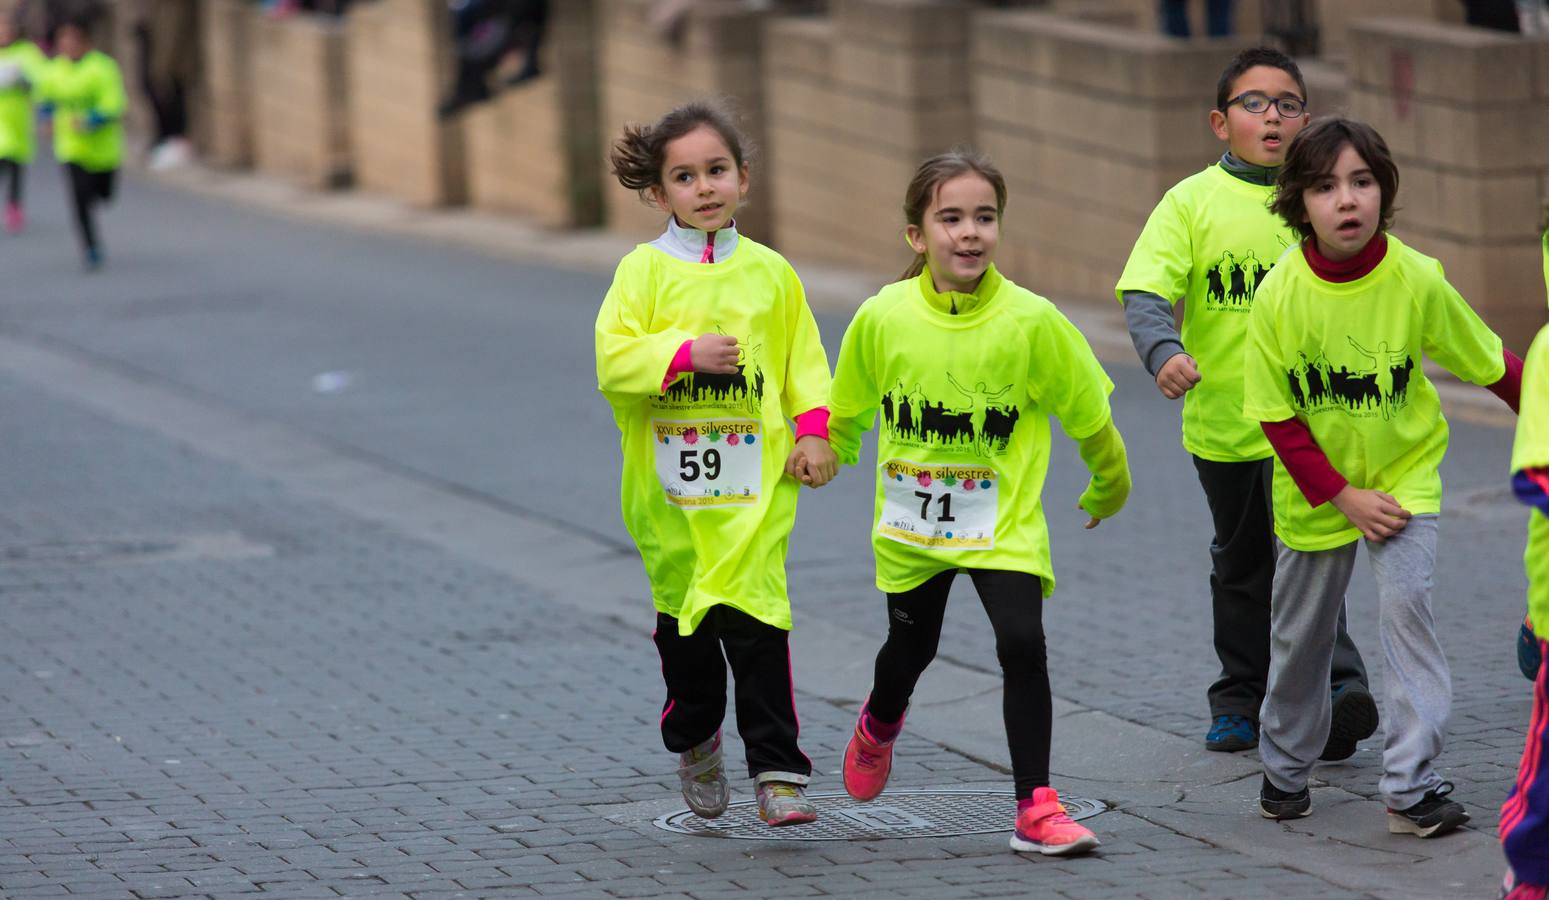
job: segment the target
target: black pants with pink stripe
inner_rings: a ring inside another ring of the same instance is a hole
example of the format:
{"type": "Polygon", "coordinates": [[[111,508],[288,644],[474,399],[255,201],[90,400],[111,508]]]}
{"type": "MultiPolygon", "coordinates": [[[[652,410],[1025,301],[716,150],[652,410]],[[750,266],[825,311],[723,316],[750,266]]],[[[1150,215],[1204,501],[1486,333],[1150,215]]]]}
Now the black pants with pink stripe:
{"type": "Polygon", "coordinates": [[[728,662],[734,679],[738,733],[744,741],[750,778],[770,771],[810,776],[811,763],[798,747],[799,724],[795,710],[787,631],[762,622],[734,608],[722,605],[711,609],[692,635],[680,636],[676,618],[658,612],[654,641],[660,654],[668,694],[660,724],[666,749],[679,754],[711,738],[721,726],[726,712],[728,662]]]}
{"type": "MultiPolygon", "coordinates": [[[[1516,781],[1502,810],[1499,832],[1505,854],[1518,883],[1539,886],[1549,885],[1549,658],[1541,667],[1534,689],[1533,710],[1524,751],[1516,781]]],[[[1540,650],[1549,657],[1549,641],[1540,641],[1540,650]]],[[[1520,896],[1544,896],[1524,890],[1520,896]]]]}

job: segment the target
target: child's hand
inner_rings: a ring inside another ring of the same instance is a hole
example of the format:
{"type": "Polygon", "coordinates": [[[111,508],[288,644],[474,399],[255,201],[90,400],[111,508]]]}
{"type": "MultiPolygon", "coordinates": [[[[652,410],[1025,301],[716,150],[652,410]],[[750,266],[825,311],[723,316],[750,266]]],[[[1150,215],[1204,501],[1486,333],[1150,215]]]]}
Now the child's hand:
{"type": "Polygon", "coordinates": [[[837,458],[828,441],[816,435],[809,434],[799,439],[792,453],[792,458],[801,457],[802,463],[792,474],[810,487],[817,488],[825,485],[836,476],[838,468],[837,458]]]}
{"type": "Polygon", "coordinates": [[[1187,353],[1177,353],[1167,360],[1156,375],[1156,383],[1165,397],[1175,400],[1181,397],[1201,381],[1201,377],[1194,359],[1187,353]]]}
{"type": "Polygon", "coordinates": [[[1382,542],[1404,529],[1412,514],[1401,507],[1395,498],[1377,490],[1361,489],[1347,485],[1331,501],[1361,532],[1367,540],[1382,542]]]}
{"type": "Polygon", "coordinates": [[[739,355],[736,337],[717,334],[705,334],[693,341],[690,350],[691,361],[694,371],[709,374],[736,374],[739,355]]]}

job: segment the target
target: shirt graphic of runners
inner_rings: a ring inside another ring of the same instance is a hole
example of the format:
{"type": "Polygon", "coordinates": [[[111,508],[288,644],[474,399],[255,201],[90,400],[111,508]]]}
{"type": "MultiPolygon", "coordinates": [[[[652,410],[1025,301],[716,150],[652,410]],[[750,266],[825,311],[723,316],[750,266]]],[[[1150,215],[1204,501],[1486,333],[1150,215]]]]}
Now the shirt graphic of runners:
{"type": "Polygon", "coordinates": [[[1211,306],[1239,309],[1245,311],[1251,308],[1253,298],[1259,285],[1272,267],[1272,263],[1266,263],[1259,259],[1254,250],[1249,249],[1239,256],[1231,251],[1225,251],[1216,265],[1206,270],[1206,302],[1211,306]]]}
{"type": "Polygon", "coordinates": [[[909,387],[902,378],[881,399],[883,423],[891,438],[898,443],[912,446],[938,448],[965,448],[982,457],[996,456],[1006,450],[1021,411],[1015,404],[1002,402],[1013,390],[1014,384],[992,391],[980,380],[971,390],[948,372],[946,377],[954,393],[946,401],[929,397],[918,382],[909,387]]]}
{"type": "MultiPolygon", "coordinates": [[[[759,361],[763,344],[753,345],[750,339],[747,343],[739,342],[739,361],[733,374],[691,372],[679,378],[663,393],[656,405],[661,408],[689,408],[707,406],[725,409],[740,409],[754,416],[761,412],[764,393],[765,377],[759,361]]],[[[715,333],[725,333],[717,326],[715,333]]]]}
{"type": "Polygon", "coordinates": [[[1306,351],[1299,351],[1293,364],[1287,371],[1288,384],[1295,406],[1304,412],[1339,410],[1358,416],[1380,416],[1386,420],[1391,419],[1407,405],[1407,388],[1415,363],[1403,346],[1393,350],[1387,341],[1378,341],[1375,350],[1369,349],[1351,337],[1347,337],[1348,344],[1355,352],[1356,367],[1341,366],[1335,370],[1322,350],[1310,359],[1306,351]]]}

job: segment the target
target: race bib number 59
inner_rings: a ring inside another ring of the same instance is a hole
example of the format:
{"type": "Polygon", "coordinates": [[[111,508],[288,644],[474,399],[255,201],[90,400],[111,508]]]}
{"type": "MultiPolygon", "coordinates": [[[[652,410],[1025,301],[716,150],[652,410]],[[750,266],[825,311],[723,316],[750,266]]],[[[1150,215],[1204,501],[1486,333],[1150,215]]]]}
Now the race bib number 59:
{"type": "Polygon", "coordinates": [[[929,465],[894,459],[880,464],[884,498],[882,515],[877,527],[882,537],[926,549],[953,550],[988,550],[993,548],[1000,490],[1000,477],[993,468],[975,465],[929,465]]]}
{"type": "Polygon", "coordinates": [[[712,419],[687,421],[654,420],[651,425],[655,449],[656,470],[668,503],[687,509],[756,504],[760,495],[762,470],[762,437],[760,421],[751,419],[712,419]]]}

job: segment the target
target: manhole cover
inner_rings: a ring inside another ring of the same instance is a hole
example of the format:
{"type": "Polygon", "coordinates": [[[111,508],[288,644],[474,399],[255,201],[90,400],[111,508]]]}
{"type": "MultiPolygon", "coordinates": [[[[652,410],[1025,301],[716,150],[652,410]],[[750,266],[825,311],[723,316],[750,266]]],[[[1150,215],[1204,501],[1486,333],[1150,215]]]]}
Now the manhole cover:
{"type": "MultiPolygon", "coordinates": [[[[756,800],[733,802],[723,815],[713,820],[703,819],[686,809],[659,817],[652,824],[661,829],[690,835],[752,840],[838,841],[960,836],[1008,831],[1012,827],[1014,814],[1013,795],[1002,791],[937,790],[933,791],[891,791],[878,801],[860,804],[844,793],[808,794],[820,812],[816,823],[790,828],[770,828],[758,818],[756,800]]],[[[1061,803],[1072,820],[1092,817],[1109,809],[1102,801],[1063,797],[1061,803]]]]}

